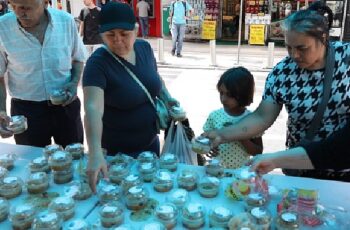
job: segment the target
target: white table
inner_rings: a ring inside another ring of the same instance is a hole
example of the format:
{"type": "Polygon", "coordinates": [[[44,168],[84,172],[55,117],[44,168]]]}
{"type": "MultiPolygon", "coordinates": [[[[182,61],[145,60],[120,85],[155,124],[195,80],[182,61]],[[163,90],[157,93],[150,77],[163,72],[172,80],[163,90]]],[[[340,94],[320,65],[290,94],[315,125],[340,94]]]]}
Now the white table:
{"type": "MultiPolygon", "coordinates": [[[[306,178],[290,177],[279,175],[265,175],[264,177],[269,183],[278,189],[291,188],[315,189],[319,191],[320,203],[328,207],[336,208],[338,205],[349,211],[343,214],[348,215],[350,222],[349,210],[350,212],[350,183],[338,182],[336,181],[320,180],[306,178]]],[[[244,201],[235,201],[225,196],[224,191],[227,185],[233,181],[233,178],[229,177],[225,177],[221,179],[221,190],[217,197],[213,198],[204,198],[200,196],[197,190],[189,192],[191,201],[199,202],[206,207],[206,225],[201,229],[209,229],[208,211],[212,208],[218,206],[223,206],[229,208],[234,215],[244,212],[244,201]]],[[[144,183],[144,187],[150,192],[150,197],[154,198],[160,203],[165,202],[168,194],[178,187],[175,179],[174,187],[173,190],[165,193],[160,193],[155,191],[152,186],[152,183],[144,183]]],[[[188,168],[196,171],[200,177],[205,176],[205,171],[204,167],[179,164],[179,166],[175,174],[186,168],[188,168]]],[[[275,218],[277,215],[277,204],[280,200],[280,196],[271,196],[271,199],[267,207],[275,218]]],[[[144,222],[136,222],[130,220],[130,210],[124,209],[126,210],[124,223],[128,223],[136,229],[138,229],[148,221],[155,219],[151,218],[144,222]]],[[[90,224],[95,224],[99,217],[99,206],[88,215],[87,220],[90,224]]],[[[182,224],[181,219],[177,223],[176,229],[185,229],[182,224]]],[[[318,227],[309,229],[329,229],[329,227],[320,226],[318,227]]],[[[303,229],[308,229],[310,228],[303,227],[303,229]]],[[[337,230],[341,230],[338,227],[337,230]]]]}
{"type": "MultiPolygon", "coordinates": [[[[28,167],[28,163],[33,159],[42,155],[43,148],[29,146],[8,144],[0,143],[0,155],[9,153],[18,155],[16,161],[15,159],[14,167],[9,173],[10,176],[19,176],[25,182],[30,172],[28,167]]],[[[71,219],[85,218],[94,208],[98,201],[97,196],[93,196],[88,199],[83,201],[75,201],[75,216],[71,219]]],[[[14,206],[23,203],[28,195],[26,189],[24,189],[21,195],[15,198],[9,200],[11,206],[14,206]]],[[[50,186],[47,192],[56,192],[60,194],[60,195],[64,195],[64,188],[65,184],[58,185],[50,181],[50,186]]],[[[7,229],[11,229],[11,222],[8,220],[0,223],[0,229],[3,230],[7,229]]]]}
{"type": "MultiPolygon", "coordinates": [[[[350,183],[325,180],[319,180],[306,178],[290,177],[279,175],[267,175],[263,177],[271,184],[278,189],[291,188],[317,189],[319,193],[319,202],[325,206],[335,208],[341,206],[348,211],[343,214],[348,216],[350,222],[349,210],[350,212],[350,183]]],[[[42,148],[27,146],[15,145],[0,143],[0,154],[14,153],[20,157],[15,163],[15,168],[10,171],[10,175],[15,175],[20,176],[25,180],[29,170],[26,166],[30,160],[42,154],[42,148]]],[[[232,182],[232,178],[225,177],[221,179],[221,189],[219,195],[214,198],[204,198],[200,196],[197,190],[189,192],[191,201],[201,202],[206,208],[208,213],[209,209],[218,205],[223,205],[230,209],[234,214],[238,214],[244,211],[244,206],[242,201],[234,201],[228,198],[224,194],[224,190],[228,183],[232,182]]],[[[76,213],[74,218],[85,218],[90,224],[95,224],[99,217],[98,211],[100,206],[96,206],[98,198],[94,196],[85,201],[80,201],[76,202],[76,213]]],[[[144,185],[150,193],[150,196],[155,199],[160,203],[165,202],[165,198],[171,192],[161,193],[154,191],[151,183],[145,183],[144,185]]],[[[200,177],[205,175],[204,167],[179,164],[178,170],[175,173],[175,179],[177,174],[181,169],[189,168],[196,171],[200,177]]],[[[276,204],[280,201],[278,197],[273,196],[269,203],[268,208],[271,212],[273,216],[276,216],[276,204]]],[[[136,230],[146,222],[134,222],[129,219],[130,212],[126,208],[125,223],[131,224],[136,230]]],[[[49,191],[59,192],[63,196],[63,189],[64,185],[57,185],[51,182],[49,191]]],[[[22,202],[27,193],[25,190],[21,196],[10,200],[11,205],[15,205],[22,202]]],[[[11,223],[7,220],[0,224],[0,229],[10,229],[11,223]]],[[[176,229],[184,229],[180,220],[176,229]]],[[[206,217],[206,226],[202,229],[208,229],[208,214],[206,217]]],[[[323,226],[311,229],[330,229],[323,226]]],[[[173,190],[177,188],[176,179],[173,190]]]]}

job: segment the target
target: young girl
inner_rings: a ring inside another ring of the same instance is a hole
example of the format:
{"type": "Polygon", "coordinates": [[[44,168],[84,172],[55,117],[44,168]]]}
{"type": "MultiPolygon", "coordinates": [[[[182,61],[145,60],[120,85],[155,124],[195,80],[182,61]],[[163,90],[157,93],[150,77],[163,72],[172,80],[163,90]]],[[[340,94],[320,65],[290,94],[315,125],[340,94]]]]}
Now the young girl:
{"type": "MultiPolygon", "coordinates": [[[[255,85],[253,76],[248,70],[243,67],[238,67],[236,68],[232,68],[226,71],[221,77],[217,84],[217,88],[220,95],[220,100],[223,106],[223,108],[211,112],[202,129],[206,132],[210,130],[217,129],[233,125],[251,112],[245,107],[252,103],[253,99],[255,85]]],[[[218,153],[218,157],[222,162],[225,168],[239,168],[248,160],[250,156],[262,153],[263,148],[261,136],[246,140],[236,141],[219,145],[218,153]]]]}

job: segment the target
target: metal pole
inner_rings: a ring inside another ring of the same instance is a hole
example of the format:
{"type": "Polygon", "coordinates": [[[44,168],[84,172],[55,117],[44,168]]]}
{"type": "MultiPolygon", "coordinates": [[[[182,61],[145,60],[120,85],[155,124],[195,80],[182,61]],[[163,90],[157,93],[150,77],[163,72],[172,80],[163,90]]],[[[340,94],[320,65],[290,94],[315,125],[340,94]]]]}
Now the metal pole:
{"type": "Polygon", "coordinates": [[[347,1],[349,0],[345,0],[345,3],[343,7],[343,17],[341,31],[340,41],[342,41],[344,37],[345,27],[346,19],[348,15],[349,18],[350,14],[348,11],[347,13],[347,5],[350,4],[350,2],[347,1]]]}
{"type": "Polygon", "coordinates": [[[165,62],[164,59],[164,39],[162,38],[158,38],[158,59],[160,63],[164,63],[165,62]]]}
{"type": "Polygon", "coordinates": [[[210,50],[211,64],[212,66],[216,66],[216,40],[210,40],[210,50]]]}
{"type": "Polygon", "coordinates": [[[241,37],[242,23],[243,7],[243,0],[240,0],[240,9],[239,24],[238,39],[238,43],[237,58],[237,64],[239,64],[240,58],[240,53],[241,41],[241,37]]]}
{"type": "Polygon", "coordinates": [[[267,68],[273,68],[274,62],[274,42],[269,42],[268,45],[268,55],[267,64],[267,68]]]}

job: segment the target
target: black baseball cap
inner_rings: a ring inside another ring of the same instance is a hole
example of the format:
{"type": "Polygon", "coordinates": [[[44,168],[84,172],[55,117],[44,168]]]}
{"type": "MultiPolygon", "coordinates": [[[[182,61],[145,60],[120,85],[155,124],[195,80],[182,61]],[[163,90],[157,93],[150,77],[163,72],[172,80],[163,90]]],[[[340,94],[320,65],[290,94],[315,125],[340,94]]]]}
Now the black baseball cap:
{"type": "Polygon", "coordinates": [[[103,33],[110,30],[117,29],[130,30],[134,30],[136,21],[136,18],[132,9],[128,4],[117,2],[110,2],[103,6],[102,8],[99,15],[99,26],[100,24],[99,33],[103,33]]]}

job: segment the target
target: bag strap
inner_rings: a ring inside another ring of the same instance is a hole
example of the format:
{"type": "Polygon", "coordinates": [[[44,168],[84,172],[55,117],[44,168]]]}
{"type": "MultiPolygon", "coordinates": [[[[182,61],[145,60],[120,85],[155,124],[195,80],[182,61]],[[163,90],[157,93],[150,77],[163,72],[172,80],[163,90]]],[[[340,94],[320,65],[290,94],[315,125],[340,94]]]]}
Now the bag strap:
{"type": "Polygon", "coordinates": [[[306,133],[306,137],[304,137],[308,140],[312,140],[318,130],[325,111],[330,97],[332,81],[335,62],[335,52],[334,47],[330,44],[329,43],[326,61],[324,78],[323,89],[323,95],[320,103],[317,108],[317,110],[312,120],[309,128],[306,133]]]}
{"type": "Polygon", "coordinates": [[[117,56],[104,45],[105,46],[102,46],[114,59],[122,65],[129,74],[135,81],[143,90],[147,96],[149,100],[155,109],[157,110],[156,107],[155,103],[151,96],[149,92],[139,79],[136,76],[133,71],[130,70],[117,56]]]}

